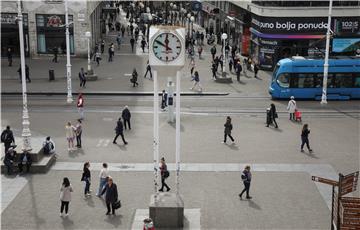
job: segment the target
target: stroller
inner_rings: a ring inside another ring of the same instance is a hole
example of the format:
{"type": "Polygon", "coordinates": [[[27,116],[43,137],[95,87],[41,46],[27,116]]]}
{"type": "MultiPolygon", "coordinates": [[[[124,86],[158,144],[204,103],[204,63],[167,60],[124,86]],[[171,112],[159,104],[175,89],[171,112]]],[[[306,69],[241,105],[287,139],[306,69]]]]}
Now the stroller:
{"type": "Polygon", "coordinates": [[[295,110],[295,121],[300,122],[302,122],[302,114],[299,110],[295,110]]]}

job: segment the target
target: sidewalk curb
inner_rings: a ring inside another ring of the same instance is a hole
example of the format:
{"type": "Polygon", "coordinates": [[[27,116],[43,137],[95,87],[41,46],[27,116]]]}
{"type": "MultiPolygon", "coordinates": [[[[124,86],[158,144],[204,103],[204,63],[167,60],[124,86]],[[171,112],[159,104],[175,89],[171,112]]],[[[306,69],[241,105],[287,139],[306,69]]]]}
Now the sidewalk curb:
{"type": "MultiPolygon", "coordinates": [[[[84,95],[97,96],[153,96],[154,94],[153,92],[149,91],[138,92],[124,91],[121,92],[117,91],[92,91],[88,92],[83,92],[84,95]]],[[[181,92],[181,96],[226,96],[230,94],[227,92],[207,92],[203,93],[193,92],[181,92]]],[[[61,92],[39,91],[34,91],[32,92],[27,92],[27,95],[32,95],[53,96],[60,95],[64,96],[68,94],[65,92],[61,92]]],[[[3,96],[18,96],[22,95],[22,92],[1,92],[2,97],[3,96]]],[[[78,95],[77,91],[72,93],[74,95],[78,95]]],[[[161,96],[162,92],[159,92],[159,96],[161,96]]],[[[174,93],[175,97],[176,93],[174,93]]]]}

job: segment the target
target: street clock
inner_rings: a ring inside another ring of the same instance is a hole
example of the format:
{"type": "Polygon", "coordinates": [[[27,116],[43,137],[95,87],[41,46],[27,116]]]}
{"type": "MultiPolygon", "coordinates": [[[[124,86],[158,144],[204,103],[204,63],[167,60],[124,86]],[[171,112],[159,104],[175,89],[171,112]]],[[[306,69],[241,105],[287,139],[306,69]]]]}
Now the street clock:
{"type": "Polygon", "coordinates": [[[156,27],[150,27],[150,34],[149,57],[149,65],[156,67],[180,67],[184,66],[185,62],[185,30],[183,27],[173,26],[160,26],[156,27]]]}

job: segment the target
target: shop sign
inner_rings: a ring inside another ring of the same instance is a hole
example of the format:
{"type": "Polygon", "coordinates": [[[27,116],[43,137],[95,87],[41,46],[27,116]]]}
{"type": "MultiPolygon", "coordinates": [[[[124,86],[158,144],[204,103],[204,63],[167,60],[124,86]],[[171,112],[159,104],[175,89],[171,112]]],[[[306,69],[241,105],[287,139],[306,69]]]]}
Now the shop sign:
{"type": "Polygon", "coordinates": [[[55,15],[48,17],[47,27],[59,27],[64,25],[64,24],[60,17],[56,15],[55,15]]]}
{"type": "Polygon", "coordinates": [[[360,33],[360,18],[351,18],[339,19],[340,18],[336,19],[334,24],[336,25],[335,30],[336,33],[360,33]]]}
{"type": "Polygon", "coordinates": [[[263,45],[269,45],[276,46],[278,45],[278,41],[276,40],[267,40],[260,38],[259,37],[259,42],[263,45]]]}
{"type": "Polygon", "coordinates": [[[1,24],[17,24],[17,14],[7,14],[1,13],[0,16],[1,20],[1,24]]]}
{"type": "Polygon", "coordinates": [[[84,22],[85,20],[85,14],[79,13],[78,14],[78,21],[80,22],[84,22]]]}

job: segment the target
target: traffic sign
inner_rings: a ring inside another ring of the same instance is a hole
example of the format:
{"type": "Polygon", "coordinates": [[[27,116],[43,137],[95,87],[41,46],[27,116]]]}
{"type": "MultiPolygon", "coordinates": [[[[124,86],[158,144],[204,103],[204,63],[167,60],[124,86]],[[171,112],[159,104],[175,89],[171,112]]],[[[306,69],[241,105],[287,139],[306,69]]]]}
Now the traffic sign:
{"type": "Polygon", "coordinates": [[[312,179],[313,181],[327,184],[334,186],[338,186],[338,182],[333,180],[322,178],[323,177],[312,176],[312,179]]]}

